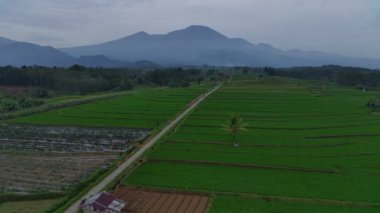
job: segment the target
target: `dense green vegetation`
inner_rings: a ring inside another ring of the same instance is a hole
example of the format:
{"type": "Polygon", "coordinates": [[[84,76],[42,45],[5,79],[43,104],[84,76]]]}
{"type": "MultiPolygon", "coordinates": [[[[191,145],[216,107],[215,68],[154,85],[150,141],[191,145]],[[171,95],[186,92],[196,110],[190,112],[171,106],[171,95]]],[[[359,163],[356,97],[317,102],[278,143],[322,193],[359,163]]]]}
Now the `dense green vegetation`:
{"type": "Polygon", "coordinates": [[[129,79],[131,79],[137,75],[133,71],[125,70],[117,70],[97,69],[87,68],[79,66],[74,66],[68,69],[60,68],[55,68],[39,67],[38,66],[17,68],[8,66],[6,67],[0,67],[0,85],[7,86],[22,86],[27,87],[40,88],[38,92],[40,96],[48,96],[52,92],[60,94],[71,94],[75,93],[82,94],[93,92],[116,90],[129,90],[133,88],[133,86],[129,79]]]}
{"type": "Polygon", "coordinates": [[[0,113],[5,113],[12,112],[16,111],[40,106],[44,104],[44,100],[35,98],[33,97],[13,96],[6,95],[2,96],[0,94],[0,113]]]}
{"type": "Polygon", "coordinates": [[[206,70],[198,69],[166,68],[151,70],[121,69],[88,68],[76,65],[67,69],[63,68],[52,68],[35,66],[18,68],[9,66],[5,67],[0,67],[0,86],[20,86],[24,87],[39,88],[33,90],[33,93],[39,97],[47,97],[53,94],[83,94],[106,91],[119,91],[130,90],[134,87],[144,85],[179,87],[186,87],[193,83],[198,83],[211,78],[215,79],[220,77],[220,73],[215,70],[211,73],[206,70]]]}
{"type": "MultiPolygon", "coordinates": [[[[189,68],[166,68],[150,70],[130,69],[118,69],[88,68],[77,65],[67,68],[53,68],[34,66],[18,68],[9,66],[5,67],[0,67],[0,119],[12,117],[44,111],[45,108],[52,109],[46,105],[56,102],[62,102],[66,100],[82,99],[86,99],[89,94],[92,96],[108,93],[110,94],[125,91],[129,91],[136,88],[168,87],[173,88],[188,87],[193,84],[200,84],[206,82],[213,82],[222,79],[226,77],[224,73],[213,69],[189,68]]],[[[54,108],[59,108],[57,104],[54,108]]]]}
{"type": "Polygon", "coordinates": [[[114,98],[98,101],[92,103],[56,110],[24,117],[20,117],[9,121],[15,123],[44,124],[57,125],[90,126],[97,126],[116,127],[114,126],[129,127],[155,128],[165,123],[168,118],[172,117],[182,109],[197,96],[209,89],[213,85],[198,85],[187,88],[180,88],[172,89],[168,88],[148,89],[137,90],[129,94],[114,98]]]}
{"type": "Polygon", "coordinates": [[[347,86],[351,86],[356,87],[360,89],[380,89],[380,74],[379,70],[373,70],[364,68],[352,67],[346,67],[331,65],[327,66],[317,67],[299,67],[283,69],[265,68],[262,70],[266,73],[272,76],[274,75],[279,76],[284,76],[303,79],[312,79],[322,81],[329,81],[334,82],[341,85],[347,86]]]}
{"type": "Polygon", "coordinates": [[[276,77],[256,78],[237,77],[232,81],[227,82],[219,91],[211,96],[187,118],[185,122],[151,151],[147,154],[147,162],[138,168],[125,180],[125,184],[149,187],[179,189],[210,192],[216,196],[210,211],[215,212],[223,208],[225,213],[243,207],[246,212],[257,211],[261,209],[269,211],[292,210],[299,212],[311,208],[318,212],[329,211],[340,205],[336,212],[367,212],[376,212],[380,204],[379,181],[380,171],[379,167],[380,157],[379,133],[380,117],[367,106],[368,100],[377,96],[377,92],[369,92],[340,86],[327,82],[321,86],[320,81],[302,81],[276,77]],[[225,131],[224,126],[231,115],[237,113],[244,119],[246,131],[237,132],[236,139],[240,146],[234,146],[231,142],[231,134],[225,131]],[[269,203],[263,203],[254,196],[278,197],[279,200],[269,203]],[[219,196],[225,193],[236,195],[245,194],[250,196],[235,202],[237,198],[233,196],[219,196]],[[300,205],[288,203],[289,199],[295,199],[300,205]],[[307,205],[311,199],[317,206],[307,205]]]}

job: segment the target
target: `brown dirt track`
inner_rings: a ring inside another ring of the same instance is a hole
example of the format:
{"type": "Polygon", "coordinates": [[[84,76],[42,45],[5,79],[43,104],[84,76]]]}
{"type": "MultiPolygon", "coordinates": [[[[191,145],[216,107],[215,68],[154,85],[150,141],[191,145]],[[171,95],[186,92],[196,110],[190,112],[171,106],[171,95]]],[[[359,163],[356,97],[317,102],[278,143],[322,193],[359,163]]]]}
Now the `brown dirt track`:
{"type": "Polygon", "coordinates": [[[205,195],[196,194],[194,193],[180,192],[162,191],[145,189],[133,188],[119,187],[113,194],[127,203],[123,211],[124,212],[149,213],[205,213],[207,210],[209,202],[209,197],[205,195]]]}

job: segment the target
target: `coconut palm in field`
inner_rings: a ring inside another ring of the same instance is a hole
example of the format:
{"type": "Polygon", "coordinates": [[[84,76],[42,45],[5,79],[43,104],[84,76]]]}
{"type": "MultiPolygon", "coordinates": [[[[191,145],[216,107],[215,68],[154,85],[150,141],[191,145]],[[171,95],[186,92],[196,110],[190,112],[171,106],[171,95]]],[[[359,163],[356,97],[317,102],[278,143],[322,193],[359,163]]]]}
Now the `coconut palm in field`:
{"type": "Polygon", "coordinates": [[[228,124],[224,126],[223,126],[225,130],[232,134],[233,144],[236,146],[240,145],[236,142],[236,136],[239,131],[247,130],[246,129],[246,125],[247,124],[243,123],[243,119],[238,115],[232,115],[228,121],[228,124]]]}

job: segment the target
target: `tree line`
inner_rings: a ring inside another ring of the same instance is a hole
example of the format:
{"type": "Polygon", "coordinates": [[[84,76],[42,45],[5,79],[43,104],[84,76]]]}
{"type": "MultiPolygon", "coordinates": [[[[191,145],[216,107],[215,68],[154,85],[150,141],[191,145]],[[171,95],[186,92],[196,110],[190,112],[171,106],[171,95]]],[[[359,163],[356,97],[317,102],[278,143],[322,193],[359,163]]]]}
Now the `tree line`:
{"type": "Polygon", "coordinates": [[[296,78],[300,79],[321,80],[327,80],[336,83],[340,85],[357,87],[360,89],[380,89],[380,70],[375,70],[363,68],[353,67],[347,67],[332,65],[316,67],[305,67],[283,68],[278,68],[266,67],[261,70],[268,75],[275,76],[280,76],[296,78]]]}
{"type": "Polygon", "coordinates": [[[188,86],[192,83],[199,83],[204,80],[206,73],[200,69],[192,69],[172,68],[149,70],[119,69],[87,68],[79,65],[75,65],[67,69],[63,68],[52,68],[36,66],[31,66],[18,68],[10,66],[4,67],[0,67],[0,86],[19,86],[35,88],[40,88],[36,95],[45,96],[44,92],[51,91],[61,94],[72,94],[76,93],[81,94],[106,91],[117,91],[130,90],[137,85],[145,85],[180,87],[184,87],[188,86]]]}

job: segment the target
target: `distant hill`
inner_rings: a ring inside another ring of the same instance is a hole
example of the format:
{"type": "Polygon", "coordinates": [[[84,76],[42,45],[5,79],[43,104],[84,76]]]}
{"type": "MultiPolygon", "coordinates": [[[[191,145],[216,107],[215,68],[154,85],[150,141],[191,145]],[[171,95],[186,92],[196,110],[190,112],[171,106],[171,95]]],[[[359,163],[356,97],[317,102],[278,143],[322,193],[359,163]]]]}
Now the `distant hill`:
{"type": "Polygon", "coordinates": [[[77,59],[74,63],[77,64],[88,67],[106,67],[111,68],[120,67],[124,67],[128,66],[128,64],[124,62],[113,60],[110,59],[103,55],[98,55],[94,56],[82,56],[77,59]]]}
{"type": "Polygon", "coordinates": [[[100,54],[116,60],[125,61],[132,61],[147,60],[165,66],[190,65],[208,65],[231,66],[270,66],[281,67],[304,66],[319,66],[329,64],[334,64],[348,66],[356,66],[372,68],[376,68],[380,67],[380,60],[374,59],[358,58],[348,57],[340,55],[320,52],[307,52],[299,50],[284,51],[262,43],[256,45],[240,38],[229,38],[218,32],[208,27],[202,26],[191,26],[185,29],[179,30],[162,35],[152,35],[145,32],[141,32],[116,40],[94,45],[68,48],[60,49],[73,56],[92,55],[100,54]]]}
{"type": "Polygon", "coordinates": [[[88,67],[96,67],[117,68],[122,67],[141,68],[145,68],[156,67],[152,62],[147,62],[143,63],[141,62],[131,63],[114,60],[110,59],[105,56],[101,55],[87,55],[77,58],[52,47],[48,46],[42,46],[24,42],[16,42],[9,39],[4,38],[0,38],[0,66],[5,66],[10,65],[20,67],[25,65],[28,66],[36,65],[52,67],[54,66],[61,67],[68,67],[72,65],[77,64],[88,67]]]}
{"type": "Polygon", "coordinates": [[[15,66],[31,65],[52,66],[69,66],[75,61],[75,57],[69,55],[51,47],[46,47],[24,42],[13,42],[13,43],[2,45],[0,47],[0,66],[12,65],[15,66]]]}
{"type": "Polygon", "coordinates": [[[126,62],[125,62],[109,59],[109,58],[103,55],[96,55],[94,56],[81,56],[74,62],[73,63],[87,67],[96,67],[117,68],[121,68],[125,67],[132,68],[154,68],[158,67],[157,65],[149,61],[126,62]]]}

